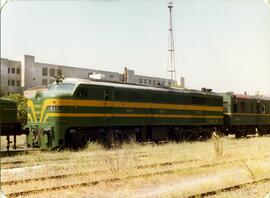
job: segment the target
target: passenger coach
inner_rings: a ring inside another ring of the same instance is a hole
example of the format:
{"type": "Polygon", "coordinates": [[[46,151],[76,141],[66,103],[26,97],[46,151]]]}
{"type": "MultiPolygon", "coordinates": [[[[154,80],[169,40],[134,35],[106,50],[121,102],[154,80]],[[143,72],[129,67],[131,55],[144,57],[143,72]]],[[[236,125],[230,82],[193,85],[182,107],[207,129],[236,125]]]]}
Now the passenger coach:
{"type": "Polygon", "coordinates": [[[259,135],[270,134],[270,98],[264,97],[253,96],[243,95],[239,95],[231,93],[227,93],[223,95],[224,99],[224,122],[226,130],[225,133],[230,134],[235,134],[236,137],[241,137],[246,136],[249,134],[254,134],[258,133],[259,135]]]}

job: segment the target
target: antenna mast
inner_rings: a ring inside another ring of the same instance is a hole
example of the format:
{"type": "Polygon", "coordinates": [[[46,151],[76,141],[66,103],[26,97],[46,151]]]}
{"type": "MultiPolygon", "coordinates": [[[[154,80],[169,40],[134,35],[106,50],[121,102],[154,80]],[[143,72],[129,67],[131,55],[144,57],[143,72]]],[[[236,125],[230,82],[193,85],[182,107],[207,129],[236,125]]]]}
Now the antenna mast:
{"type": "Polygon", "coordinates": [[[176,77],[175,60],[175,54],[174,45],[173,28],[172,17],[173,1],[171,0],[168,1],[169,15],[169,28],[168,47],[168,73],[170,73],[171,79],[171,80],[176,81],[176,77]]]}

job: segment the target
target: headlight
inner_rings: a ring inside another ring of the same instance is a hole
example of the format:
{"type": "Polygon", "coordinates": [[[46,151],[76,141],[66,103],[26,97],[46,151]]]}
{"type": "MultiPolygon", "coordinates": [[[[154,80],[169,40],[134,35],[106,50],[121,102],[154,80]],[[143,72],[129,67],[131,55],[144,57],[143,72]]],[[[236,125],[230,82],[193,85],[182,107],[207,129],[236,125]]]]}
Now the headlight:
{"type": "Polygon", "coordinates": [[[53,112],[60,112],[61,111],[61,107],[59,106],[48,106],[48,111],[53,112]]]}

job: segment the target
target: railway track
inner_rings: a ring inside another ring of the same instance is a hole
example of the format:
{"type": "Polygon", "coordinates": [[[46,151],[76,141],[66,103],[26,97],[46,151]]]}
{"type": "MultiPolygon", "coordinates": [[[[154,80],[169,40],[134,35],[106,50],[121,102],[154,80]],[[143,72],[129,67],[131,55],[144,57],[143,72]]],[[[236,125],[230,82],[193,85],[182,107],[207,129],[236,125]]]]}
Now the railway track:
{"type": "Polygon", "coordinates": [[[262,178],[258,180],[250,182],[243,183],[235,185],[230,186],[216,190],[200,193],[195,195],[192,195],[185,198],[195,198],[202,197],[200,198],[207,197],[213,195],[215,195],[223,192],[227,192],[240,189],[245,187],[249,185],[253,185],[259,183],[261,183],[270,182],[270,177],[265,177],[267,178],[262,178]]]}
{"type": "Polygon", "coordinates": [[[9,156],[14,156],[24,154],[28,154],[34,152],[40,151],[39,149],[35,149],[23,148],[25,149],[11,150],[9,151],[5,150],[1,150],[0,152],[0,156],[1,158],[9,156]]]}
{"type": "MultiPolygon", "coordinates": [[[[128,176],[124,177],[115,177],[106,179],[102,179],[93,181],[77,183],[53,187],[44,188],[24,191],[18,192],[13,192],[6,195],[9,197],[14,197],[23,196],[45,192],[52,191],[62,190],[77,187],[85,187],[97,185],[101,183],[108,183],[121,181],[131,179],[151,177],[153,176],[171,174],[178,172],[187,170],[205,168],[237,162],[243,160],[235,160],[228,162],[224,163],[224,162],[212,164],[207,164],[186,168],[179,168],[168,170],[162,171],[158,171],[154,172],[128,176]]],[[[86,175],[101,173],[107,170],[97,170],[99,171],[84,172],[80,173],[76,173],[57,175],[44,177],[23,179],[11,181],[1,182],[1,186],[8,185],[16,185],[30,182],[50,180],[53,179],[62,179],[77,176],[88,176],[86,175]]],[[[176,161],[174,162],[167,162],[156,164],[143,165],[134,167],[140,169],[158,166],[168,166],[188,162],[186,161],[176,161]]],[[[251,182],[243,184],[221,189],[220,193],[226,190],[229,191],[230,189],[237,188],[237,186],[247,185],[251,183],[251,182]]],[[[207,196],[215,193],[215,190],[210,192],[202,193],[201,196],[207,196]]],[[[254,158],[252,159],[247,159],[249,160],[262,159],[260,158],[254,158]]],[[[190,196],[190,197],[195,197],[199,195],[190,196]]],[[[218,189],[216,192],[217,194],[219,191],[218,189]]],[[[262,180],[258,180],[258,182],[260,181],[262,180]]]]}
{"type": "MultiPolygon", "coordinates": [[[[86,176],[90,174],[96,174],[101,173],[108,172],[108,170],[97,170],[95,171],[90,171],[79,173],[62,174],[49,176],[39,177],[35,178],[19,179],[21,180],[5,181],[1,182],[1,186],[8,185],[14,185],[31,182],[36,181],[42,181],[54,179],[61,179],[71,177],[82,176],[86,176]]],[[[200,161],[198,160],[185,160],[181,161],[167,162],[153,164],[141,165],[133,167],[136,169],[151,168],[152,168],[160,166],[161,167],[174,165],[186,163],[200,161]]]]}
{"type": "Polygon", "coordinates": [[[79,183],[66,185],[59,186],[46,188],[37,189],[24,191],[19,192],[15,192],[6,194],[7,197],[14,197],[23,196],[45,192],[52,191],[63,190],[78,187],[85,187],[97,185],[101,183],[108,183],[121,181],[130,179],[143,178],[150,177],[158,175],[162,175],[176,173],[174,172],[182,169],[172,169],[174,170],[160,171],[156,172],[148,173],[137,175],[136,176],[134,175],[121,178],[122,177],[117,177],[106,179],[97,180],[93,181],[79,183]]]}
{"type": "MultiPolygon", "coordinates": [[[[69,157],[59,157],[55,158],[49,158],[32,161],[32,160],[27,161],[23,160],[7,161],[1,161],[1,169],[4,170],[6,169],[21,168],[26,166],[18,166],[21,165],[29,163],[34,162],[35,162],[35,165],[41,165],[43,164],[39,162],[42,162],[47,161],[45,162],[53,161],[68,160],[72,159],[69,157]]],[[[143,153],[145,152],[138,152],[137,155],[138,153],[137,157],[148,157],[149,155],[143,153]]],[[[89,155],[91,156],[83,156],[86,158],[90,158],[93,156],[89,155]]]]}

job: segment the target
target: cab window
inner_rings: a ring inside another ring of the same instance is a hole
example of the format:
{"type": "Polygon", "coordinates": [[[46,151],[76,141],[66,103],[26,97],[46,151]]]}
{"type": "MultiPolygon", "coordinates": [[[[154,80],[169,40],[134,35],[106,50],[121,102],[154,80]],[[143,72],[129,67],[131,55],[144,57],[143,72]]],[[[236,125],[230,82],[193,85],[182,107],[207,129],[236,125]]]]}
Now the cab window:
{"type": "Polygon", "coordinates": [[[58,91],[72,91],[74,89],[75,85],[76,84],[68,83],[63,83],[59,84],[53,84],[49,87],[48,91],[55,91],[53,90],[58,91]]]}

